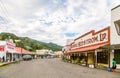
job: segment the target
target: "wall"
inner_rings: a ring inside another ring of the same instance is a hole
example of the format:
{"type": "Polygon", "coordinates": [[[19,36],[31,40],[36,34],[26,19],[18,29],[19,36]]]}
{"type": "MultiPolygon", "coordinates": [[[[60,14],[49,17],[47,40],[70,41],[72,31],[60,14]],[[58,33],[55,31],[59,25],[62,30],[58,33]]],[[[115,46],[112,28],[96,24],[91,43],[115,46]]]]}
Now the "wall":
{"type": "Polygon", "coordinates": [[[5,47],[6,42],[4,41],[0,41],[0,46],[4,46],[4,51],[0,51],[0,58],[2,58],[4,56],[6,60],[6,56],[5,47]]]}
{"type": "MultiPolygon", "coordinates": [[[[111,12],[111,34],[110,32],[111,36],[110,40],[111,38],[110,44],[112,45],[116,45],[116,44],[120,45],[120,33],[119,35],[116,29],[115,22],[118,21],[120,22],[120,5],[118,5],[118,6],[112,9],[111,12]]],[[[113,53],[111,49],[110,56],[110,67],[112,67],[112,60],[114,57],[114,50],[113,53]]],[[[117,68],[120,69],[120,64],[117,64],[117,68]]],[[[118,25],[119,30],[120,32],[120,25],[118,25]]],[[[114,48],[113,46],[112,48],[114,48]]],[[[118,48],[120,48],[119,46],[118,48]]]]}
{"type": "MultiPolygon", "coordinates": [[[[4,46],[4,51],[2,52],[0,52],[0,55],[1,59],[4,55],[6,61],[6,52],[12,53],[15,52],[15,44],[10,42],[4,41],[0,41],[0,46],[4,46]]],[[[12,57],[12,59],[13,59],[13,58],[12,57]]]]}
{"type": "Polygon", "coordinates": [[[116,28],[114,24],[114,22],[120,20],[120,4],[119,7],[115,8],[111,10],[111,39],[110,37],[111,41],[111,44],[120,44],[120,37],[117,33],[116,28]]]}

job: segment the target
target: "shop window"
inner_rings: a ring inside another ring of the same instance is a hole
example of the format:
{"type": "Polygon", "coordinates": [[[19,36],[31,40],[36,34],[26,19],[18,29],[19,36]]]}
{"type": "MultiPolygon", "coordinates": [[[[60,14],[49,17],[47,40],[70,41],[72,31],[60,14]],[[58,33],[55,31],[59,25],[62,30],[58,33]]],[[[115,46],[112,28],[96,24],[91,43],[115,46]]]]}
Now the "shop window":
{"type": "Polygon", "coordinates": [[[114,22],[118,35],[120,36],[120,20],[114,22]]]}
{"type": "Polygon", "coordinates": [[[100,63],[108,64],[108,52],[98,52],[97,55],[97,62],[100,63]]]}
{"type": "Polygon", "coordinates": [[[114,56],[117,62],[117,64],[120,64],[120,49],[114,51],[114,56]]]}

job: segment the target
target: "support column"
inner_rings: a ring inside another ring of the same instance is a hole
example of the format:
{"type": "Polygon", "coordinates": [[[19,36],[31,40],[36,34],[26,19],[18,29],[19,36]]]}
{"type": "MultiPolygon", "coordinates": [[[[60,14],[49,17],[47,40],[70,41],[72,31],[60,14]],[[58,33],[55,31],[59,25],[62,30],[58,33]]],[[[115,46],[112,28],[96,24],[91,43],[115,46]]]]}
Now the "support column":
{"type": "Polygon", "coordinates": [[[94,66],[96,69],[97,65],[97,50],[95,50],[94,55],[94,66]]]}

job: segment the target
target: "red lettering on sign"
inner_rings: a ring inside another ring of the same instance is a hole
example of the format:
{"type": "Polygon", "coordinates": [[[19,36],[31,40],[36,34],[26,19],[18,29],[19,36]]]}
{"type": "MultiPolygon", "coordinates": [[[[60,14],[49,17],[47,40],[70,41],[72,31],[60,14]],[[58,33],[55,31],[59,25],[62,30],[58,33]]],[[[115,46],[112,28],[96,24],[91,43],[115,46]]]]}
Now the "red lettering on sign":
{"type": "Polygon", "coordinates": [[[12,49],[16,48],[15,47],[14,45],[7,43],[7,48],[12,49]]]}
{"type": "Polygon", "coordinates": [[[100,34],[100,41],[103,41],[106,37],[106,33],[102,33],[104,34],[100,34]]]}

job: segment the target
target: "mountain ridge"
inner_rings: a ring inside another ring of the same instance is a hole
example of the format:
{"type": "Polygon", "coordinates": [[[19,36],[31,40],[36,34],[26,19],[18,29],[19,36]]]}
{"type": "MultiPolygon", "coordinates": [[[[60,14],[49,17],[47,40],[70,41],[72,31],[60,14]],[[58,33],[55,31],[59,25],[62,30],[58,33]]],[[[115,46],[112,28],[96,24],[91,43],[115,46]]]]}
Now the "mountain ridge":
{"type": "Polygon", "coordinates": [[[27,50],[31,51],[35,52],[34,51],[42,49],[47,49],[55,51],[61,51],[63,46],[61,46],[57,44],[51,42],[47,43],[33,39],[32,39],[28,37],[20,37],[12,33],[5,32],[1,32],[3,33],[0,33],[0,40],[5,40],[12,39],[14,43],[15,43],[17,47],[21,47],[27,50]],[[19,42],[15,41],[18,40],[19,40],[19,42]]]}

